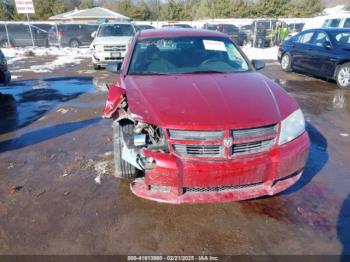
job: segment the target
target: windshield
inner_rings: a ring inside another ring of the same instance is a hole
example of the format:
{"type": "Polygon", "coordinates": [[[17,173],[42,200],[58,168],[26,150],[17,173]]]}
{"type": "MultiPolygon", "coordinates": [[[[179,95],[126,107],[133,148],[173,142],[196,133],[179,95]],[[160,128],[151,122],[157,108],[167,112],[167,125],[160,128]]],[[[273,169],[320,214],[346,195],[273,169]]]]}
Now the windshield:
{"type": "Polygon", "coordinates": [[[171,38],[156,38],[139,40],[136,44],[129,69],[129,74],[137,75],[160,74],[180,74],[203,73],[228,73],[249,71],[250,67],[241,54],[229,39],[222,37],[175,37],[171,38]]]}
{"type": "Polygon", "coordinates": [[[106,25],[101,25],[98,33],[98,37],[106,37],[125,36],[132,36],[134,35],[134,31],[132,26],[128,24],[108,24],[106,25]]]}
{"type": "Polygon", "coordinates": [[[341,33],[339,32],[333,33],[333,37],[337,45],[350,47],[350,31],[348,32],[341,32],[341,33]]]}

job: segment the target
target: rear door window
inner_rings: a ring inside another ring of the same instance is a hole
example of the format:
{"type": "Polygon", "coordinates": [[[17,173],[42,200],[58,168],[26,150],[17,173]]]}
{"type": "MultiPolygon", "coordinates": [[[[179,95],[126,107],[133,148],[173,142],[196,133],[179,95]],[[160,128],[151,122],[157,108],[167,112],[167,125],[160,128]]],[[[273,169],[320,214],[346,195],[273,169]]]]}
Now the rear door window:
{"type": "Polygon", "coordinates": [[[324,32],[317,32],[314,37],[311,43],[312,44],[319,46],[323,46],[323,45],[326,41],[330,41],[328,35],[324,32]]]}

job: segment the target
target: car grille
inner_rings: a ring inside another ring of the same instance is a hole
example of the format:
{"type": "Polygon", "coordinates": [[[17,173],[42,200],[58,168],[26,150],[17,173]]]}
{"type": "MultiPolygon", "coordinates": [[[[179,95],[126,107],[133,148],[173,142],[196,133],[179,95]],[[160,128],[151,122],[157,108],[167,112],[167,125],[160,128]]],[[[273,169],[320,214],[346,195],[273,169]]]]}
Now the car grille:
{"type": "Polygon", "coordinates": [[[185,187],[184,189],[184,193],[201,193],[220,192],[227,192],[232,191],[249,188],[254,187],[255,187],[262,184],[262,182],[260,183],[249,184],[241,185],[230,186],[212,187],[185,187]]]}
{"type": "Polygon", "coordinates": [[[126,51],[126,46],[124,45],[105,45],[104,47],[104,51],[126,51]]]}
{"type": "Polygon", "coordinates": [[[234,155],[240,155],[257,153],[267,151],[271,148],[274,142],[274,139],[267,139],[269,140],[258,141],[245,143],[233,144],[231,154],[234,155]]]}
{"type": "Polygon", "coordinates": [[[175,144],[174,146],[174,150],[181,155],[185,156],[198,157],[219,157],[223,156],[224,151],[224,147],[219,145],[185,145],[175,144]]]}
{"type": "Polygon", "coordinates": [[[218,140],[222,138],[224,133],[223,131],[197,131],[177,130],[169,130],[169,134],[171,139],[193,140],[218,140]]]}
{"type": "Polygon", "coordinates": [[[235,139],[241,139],[257,137],[262,136],[272,135],[276,135],[277,131],[277,125],[270,125],[270,126],[255,128],[250,129],[232,130],[232,135],[234,138],[235,139]]]}
{"type": "Polygon", "coordinates": [[[170,143],[172,143],[175,152],[183,156],[190,157],[230,157],[265,152],[271,149],[275,142],[277,135],[278,125],[271,125],[267,126],[247,129],[230,130],[230,137],[224,137],[225,131],[200,131],[178,130],[169,130],[170,143]],[[183,141],[178,144],[177,140],[183,141]]]}

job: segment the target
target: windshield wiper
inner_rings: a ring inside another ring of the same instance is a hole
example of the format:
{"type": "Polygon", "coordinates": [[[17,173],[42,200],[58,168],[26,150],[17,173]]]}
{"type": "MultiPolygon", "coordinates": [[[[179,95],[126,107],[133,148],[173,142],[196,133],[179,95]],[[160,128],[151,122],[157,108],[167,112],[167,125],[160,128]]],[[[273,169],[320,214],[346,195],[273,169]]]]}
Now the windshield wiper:
{"type": "Polygon", "coordinates": [[[166,73],[156,72],[150,71],[146,71],[148,72],[133,72],[129,74],[136,75],[169,75],[166,73]]]}
{"type": "Polygon", "coordinates": [[[214,73],[229,73],[224,71],[210,70],[200,70],[198,71],[184,72],[181,74],[199,74],[214,73]]]}

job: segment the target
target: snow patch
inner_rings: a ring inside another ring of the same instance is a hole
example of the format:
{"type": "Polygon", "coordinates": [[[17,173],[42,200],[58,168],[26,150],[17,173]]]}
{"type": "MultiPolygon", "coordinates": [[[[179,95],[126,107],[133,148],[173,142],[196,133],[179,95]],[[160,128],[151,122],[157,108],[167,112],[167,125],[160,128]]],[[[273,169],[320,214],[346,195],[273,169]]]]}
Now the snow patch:
{"type": "Polygon", "coordinates": [[[254,48],[250,46],[243,46],[242,49],[243,51],[251,61],[252,59],[267,60],[277,60],[278,50],[278,46],[271,47],[267,48],[254,48]]]}

